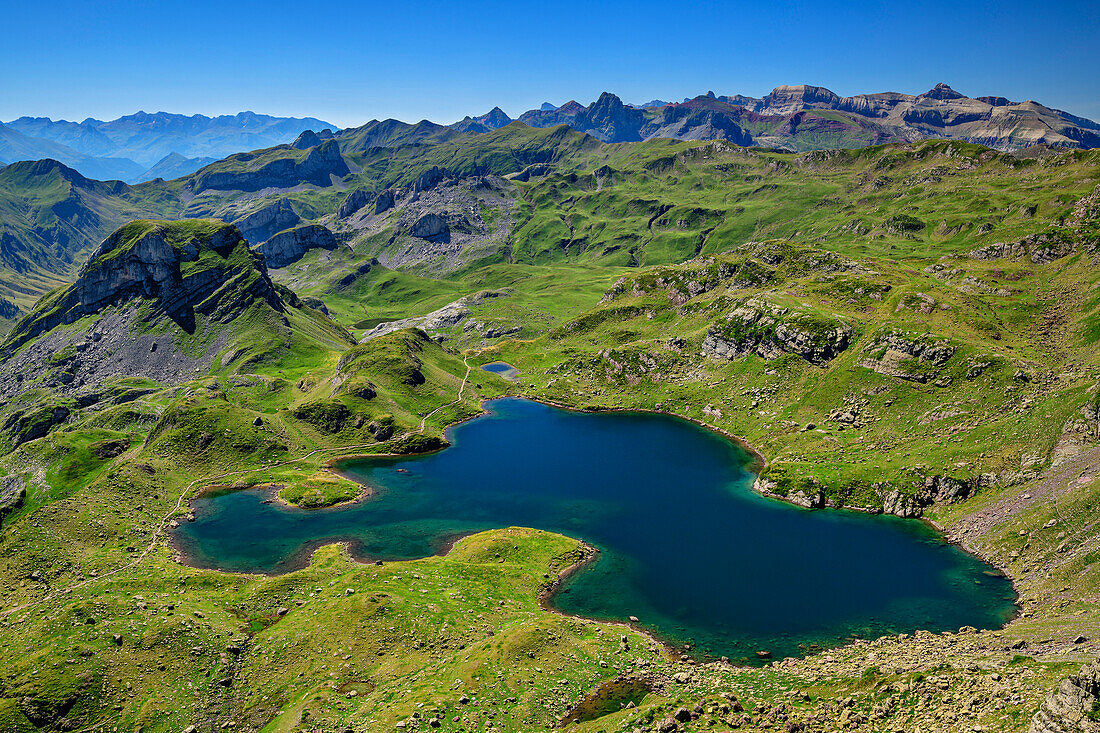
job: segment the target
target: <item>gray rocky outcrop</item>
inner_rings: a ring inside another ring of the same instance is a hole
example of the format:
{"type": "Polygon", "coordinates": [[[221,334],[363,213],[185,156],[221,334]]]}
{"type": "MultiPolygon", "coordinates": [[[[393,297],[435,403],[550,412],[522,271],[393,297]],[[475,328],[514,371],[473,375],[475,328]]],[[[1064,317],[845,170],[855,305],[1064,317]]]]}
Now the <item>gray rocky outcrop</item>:
{"type": "Polygon", "coordinates": [[[414,194],[433,189],[450,176],[446,170],[434,165],[433,167],[419,175],[412,189],[414,194]]]}
{"type": "Polygon", "coordinates": [[[315,224],[306,224],[279,233],[273,236],[256,249],[264,256],[268,266],[272,268],[283,268],[298,261],[307,252],[314,249],[334,250],[339,243],[334,234],[323,225],[315,224]]]}
{"type": "Polygon", "coordinates": [[[1095,226],[1100,219],[1100,185],[1094,191],[1078,200],[1064,226],[1054,227],[1009,243],[1000,242],[984,245],[970,252],[970,257],[980,260],[1004,259],[1015,260],[1028,260],[1035,264],[1045,264],[1069,255],[1081,249],[1091,254],[1095,254],[1099,245],[1095,226]]]}
{"type": "Polygon", "coordinates": [[[188,332],[193,328],[196,313],[206,313],[218,321],[231,318],[255,298],[265,300],[279,311],[283,310],[283,303],[260,258],[253,256],[243,266],[239,257],[230,257],[239,249],[247,250],[247,243],[235,226],[225,224],[203,231],[192,222],[135,222],[120,229],[105,240],[82,268],[73,284],[53,294],[17,324],[0,347],[0,359],[6,358],[26,342],[61,325],[73,323],[85,316],[99,313],[109,306],[140,298],[152,301],[155,309],[167,315],[188,332]],[[201,254],[210,254],[201,267],[191,265],[201,254]]]}
{"type": "Polygon", "coordinates": [[[323,142],[320,136],[311,130],[306,130],[301,132],[290,146],[296,149],[303,150],[311,148],[321,144],[323,142]]]}
{"type": "Polygon", "coordinates": [[[432,212],[421,215],[414,224],[408,229],[407,234],[411,236],[434,241],[445,241],[449,236],[451,230],[445,217],[432,212]]]}
{"type": "Polygon", "coordinates": [[[878,336],[864,348],[862,357],[856,364],[881,374],[923,383],[927,382],[938,376],[942,368],[957,350],[945,339],[937,338],[928,334],[910,334],[899,332],[886,332],[878,336]]]}
{"type": "Polygon", "coordinates": [[[1100,664],[1092,663],[1086,665],[1078,672],[1064,679],[1055,690],[1049,694],[1033,717],[1028,729],[1028,733],[1100,733],[1100,720],[1096,716],[1095,712],[1100,705],[1100,664]]]}
{"type": "Polygon", "coordinates": [[[367,205],[371,201],[372,195],[361,189],[357,189],[348,194],[337,211],[337,217],[341,219],[346,219],[359,211],[367,205]]]}
{"type": "Polygon", "coordinates": [[[848,347],[852,339],[851,331],[842,321],[817,313],[791,309],[771,303],[761,298],[749,298],[741,303],[722,320],[712,325],[702,345],[702,353],[706,356],[731,360],[754,353],[766,359],[774,359],[786,353],[796,354],[812,363],[820,365],[828,362],[848,347]]]}
{"type": "Polygon", "coordinates": [[[281,197],[279,200],[254,212],[239,218],[232,222],[241,232],[248,241],[254,244],[262,243],[274,234],[294,226],[301,222],[301,218],[293,208],[289,200],[281,197]]]}
{"type": "MultiPolygon", "coordinates": [[[[471,314],[471,306],[475,307],[491,299],[510,295],[510,290],[487,290],[469,296],[465,296],[423,316],[397,320],[379,324],[365,334],[360,342],[363,343],[388,333],[406,328],[415,327],[429,333],[456,326],[471,314]]],[[[497,337],[504,334],[505,329],[498,327],[500,333],[495,336],[484,336],[488,338],[497,337]]],[[[485,324],[479,324],[483,329],[485,324]]]]}
{"type": "Polygon", "coordinates": [[[393,189],[386,189],[380,193],[375,201],[374,214],[378,215],[387,211],[394,207],[396,198],[393,189]]]}
{"type": "Polygon", "coordinates": [[[826,505],[824,493],[816,486],[812,488],[806,487],[789,489],[785,494],[779,492],[778,482],[758,476],[753,485],[753,490],[764,495],[776,497],[805,508],[821,508],[826,505]]]}
{"type": "Polygon", "coordinates": [[[1051,459],[1052,466],[1058,466],[1100,440],[1100,391],[1100,384],[1094,388],[1093,397],[1063,424],[1062,432],[1052,452],[1051,459]]]}
{"type": "MultiPolygon", "coordinates": [[[[914,518],[922,516],[924,508],[935,503],[953,503],[970,497],[980,484],[995,482],[995,476],[985,475],[975,478],[959,478],[935,474],[925,476],[920,483],[905,490],[887,482],[873,484],[872,488],[879,497],[883,513],[906,518],[914,518]]],[[[819,480],[813,476],[795,476],[784,480],[782,487],[774,474],[770,475],[766,472],[755,480],[753,490],[764,495],[775,497],[806,508],[843,507],[843,503],[837,500],[829,500],[819,480]]],[[[859,506],[863,510],[879,511],[874,507],[859,506]]]]}
{"type": "Polygon", "coordinates": [[[0,523],[6,515],[17,510],[23,503],[26,497],[26,483],[20,476],[11,475],[0,478],[0,523]]]}

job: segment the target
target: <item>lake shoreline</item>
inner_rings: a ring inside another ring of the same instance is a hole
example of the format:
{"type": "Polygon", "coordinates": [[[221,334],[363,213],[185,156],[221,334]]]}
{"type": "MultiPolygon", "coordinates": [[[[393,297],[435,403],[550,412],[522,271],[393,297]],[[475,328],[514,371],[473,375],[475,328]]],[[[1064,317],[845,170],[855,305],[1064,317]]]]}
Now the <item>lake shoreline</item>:
{"type": "MultiPolygon", "coordinates": [[[[742,438],[701,420],[661,410],[640,408],[581,408],[548,400],[515,395],[506,395],[481,401],[481,412],[451,423],[444,430],[444,436],[462,424],[494,412],[492,403],[501,399],[517,398],[565,411],[583,414],[626,413],[661,415],[686,421],[700,428],[718,434],[745,452],[750,460],[742,465],[757,476],[767,460],[742,438]]],[[[274,485],[246,487],[207,487],[193,498],[202,498],[215,489],[242,490],[262,488],[273,492],[280,506],[308,511],[340,510],[378,495],[377,489],[351,473],[342,470],[341,465],[353,461],[377,458],[399,459],[420,457],[439,452],[453,445],[448,440],[446,445],[435,450],[418,453],[386,453],[341,455],[325,460],[323,468],[362,487],[361,493],[353,499],[327,507],[308,509],[291,505],[277,497],[277,490],[274,485]]],[[[185,552],[173,541],[176,557],[182,564],[224,572],[273,577],[300,570],[308,566],[314,553],[321,547],[332,544],[342,544],[351,559],[359,564],[368,565],[380,561],[360,552],[355,539],[337,536],[321,539],[307,544],[280,562],[283,567],[267,572],[230,571],[202,562],[185,552]]],[[[604,620],[566,613],[553,606],[553,600],[567,579],[598,559],[598,551],[581,538],[574,538],[590,551],[582,559],[565,570],[553,585],[539,595],[540,608],[569,617],[586,619],[628,628],[643,634],[665,649],[667,654],[681,654],[676,648],[656,635],[627,621],[604,620]]],[[[944,528],[922,517],[921,522],[935,531],[938,537],[999,571],[1010,583],[1015,596],[1013,616],[998,627],[1002,629],[1020,616],[1022,609],[1019,603],[1020,593],[1015,580],[1002,567],[951,536],[944,528]]],[[[446,556],[460,540],[472,533],[462,533],[451,537],[434,549],[430,556],[446,556]]],[[[753,482],[753,493],[799,507],[798,502],[758,489],[758,482],[753,482]]],[[[827,507],[852,510],[867,514],[882,513],[870,511],[863,507],[827,507]]],[[[691,656],[699,663],[718,662],[718,658],[691,656]]],[[[396,563],[402,559],[389,559],[396,563]]]]}

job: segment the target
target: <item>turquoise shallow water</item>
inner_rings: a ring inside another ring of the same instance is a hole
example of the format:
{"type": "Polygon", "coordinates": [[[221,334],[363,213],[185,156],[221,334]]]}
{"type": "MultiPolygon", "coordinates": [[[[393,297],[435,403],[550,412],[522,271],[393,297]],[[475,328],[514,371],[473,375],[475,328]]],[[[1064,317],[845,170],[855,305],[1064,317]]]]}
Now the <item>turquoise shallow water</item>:
{"type": "Polygon", "coordinates": [[[195,564],[235,571],[282,571],[301,561],[313,546],[336,539],[352,540],[354,553],[370,559],[411,559],[442,551],[457,536],[494,527],[529,526],[581,538],[601,548],[600,559],[573,577],[553,603],[563,611],[596,618],[623,619],[632,615],[667,639],[712,655],[751,660],[761,648],[779,656],[797,654],[809,645],[835,646],[853,635],[867,637],[925,629],[940,631],[967,625],[993,629],[1015,613],[1013,587],[987,565],[946,542],[921,522],[841,511],[808,511],[753,494],[746,453],[717,434],[673,417],[633,413],[577,414],[517,398],[490,402],[491,413],[453,428],[450,449],[422,457],[360,459],[344,465],[344,470],[377,490],[363,503],[312,512],[263,503],[262,491],[241,491],[194,501],[197,520],[176,530],[176,541],[195,564]]]}

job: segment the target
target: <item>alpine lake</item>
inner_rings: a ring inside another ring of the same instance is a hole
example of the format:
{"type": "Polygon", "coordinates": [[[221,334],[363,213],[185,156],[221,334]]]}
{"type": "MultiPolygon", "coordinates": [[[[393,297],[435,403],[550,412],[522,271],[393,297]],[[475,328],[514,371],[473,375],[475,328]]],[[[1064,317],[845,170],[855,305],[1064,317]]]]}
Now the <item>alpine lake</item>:
{"type": "Polygon", "coordinates": [[[753,493],[750,454],[726,438],[683,419],[648,413],[578,413],[512,397],[487,403],[488,413],[449,430],[450,447],[427,456],[358,458],[339,465],[340,472],[371,488],[369,496],[353,504],[318,510],[297,509],[268,501],[269,492],[248,489],[193,500],[194,520],[175,529],[175,542],[191,564],[235,572],[285,572],[306,562],[312,549],[328,541],[347,541],[356,557],[400,561],[445,552],[457,537],[489,529],[523,525],[582,539],[600,550],[597,558],[565,581],[550,601],[561,612],[603,620],[640,619],[640,625],[672,645],[690,644],[692,655],[755,663],[761,649],[778,658],[889,634],[954,630],[964,625],[997,629],[1016,614],[1014,587],[999,571],[951,544],[920,521],[841,510],[807,510],[753,493]]]}

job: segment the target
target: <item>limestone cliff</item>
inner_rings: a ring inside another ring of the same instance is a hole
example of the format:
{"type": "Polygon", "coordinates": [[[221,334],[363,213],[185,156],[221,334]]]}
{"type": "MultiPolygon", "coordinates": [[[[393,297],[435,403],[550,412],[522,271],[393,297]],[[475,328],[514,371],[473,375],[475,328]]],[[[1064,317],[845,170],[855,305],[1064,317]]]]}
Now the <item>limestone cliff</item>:
{"type": "Polygon", "coordinates": [[[299,260],[311,249],[318,249],[334,250],[338,245],[338,241],[331,231],[319,224],[306,224],[275,234],[256,250],[265,256],[267,265],[273,268],[285,267],[299,260]]]}
{"type": "Polygon", "coordinates": [[[0,348],[0,359],[5,358],[36,337],[53,329],[134,299],[148,300],[154,310],[170,317],[186,330],[193,326],[196,313],[205,313],[219,320],[229,319],[254,299],[264,300],[279,311],[284,306],[261,258],[252,253],[237,227],[214,220],[192,220],[177,222],[141,221],[125,225],[105,240],[81,269],[76,282],[46,295],[30,313],[17,323],[0,348]]]}

